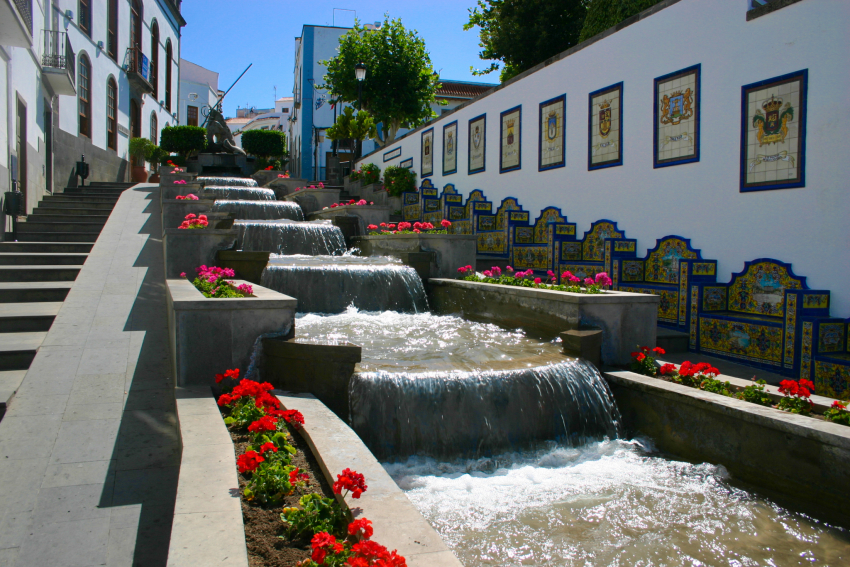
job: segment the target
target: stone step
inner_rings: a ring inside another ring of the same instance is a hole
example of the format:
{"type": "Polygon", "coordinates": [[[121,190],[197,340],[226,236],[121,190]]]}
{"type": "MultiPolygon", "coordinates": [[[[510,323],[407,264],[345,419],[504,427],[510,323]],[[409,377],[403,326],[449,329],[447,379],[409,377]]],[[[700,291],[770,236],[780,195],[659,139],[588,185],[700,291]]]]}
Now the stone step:
{"type": "Polygon", "coordinates": [[[73,265],[78,266],[84,264],[88,256],[86,253],[72,254],[44,254],[24,252],[4,252],[0,251],[0,265],[15,265],[19,266],[26,265],[73,265]]]}
{"type": "Polygon", "coordinates": [[[40,282],[0,282],[0,304],[10,303],[39,302],[60,302],[64,301],[73,283],[70,281],[54,281],[46,282],[42,281],[40,282]]]}
{"type": "Polygon", "coordinates": [[[30,332],[45,332],[49,330],[63,302],[34,302],[32,303],[6,303],[0,304],[0,341],[3,341],[3,334],[7,333],[30,332]]]}
{"type": "Polygon", "coordinates": [[[77,217],[93,216],[107,218],[111,212],[112,207],[101,209],[90,207],[64,207],[66,208],[39,206],[35,208],[29,218],[36,217],[39,219],[45,216],[58,216],[68,220],[77,220],[77,217]]]}
{"type": "Polygon", "coordinates": [[[2,265],[0,268],[0,282],[36,282],[59,281],[74,281],[79,273],[81,268],[77,266],[30,265],[26,266],[16,266],[2,265]]]}
{"type": "Polygon", "coordinates": [[[46,332],[22,332],[20,333],[4,333],[1,338],[0,343],[0,371],[23,370],[28,369],[39,347],[42,343],[47,334],[46,332]]]}
{"type": "Polygon", "coordinates": [[[689,334],[661,327],[657,327],[657,333],[656,346],[663,348],[667,353],[688,352],[689,346],[689,334]]]}
{"type": "Polygon", "coordinates": [[[116,205],[112,202],[97,203],[93,202],[81,202],[71,200],[67,201],[42,201],[34,211],[43,211],[47,214],[56,214],[57,211],[83,211],[79,214],[85,214],[89,211],[96,211],[96,214],[101,214],[101,210],[105,214],[109,214],[116,205]]]}
{"type": "Polygon", "coordinates": [[[85,242],[7,242],[0,242],[0,253],[15,253],[42,254],[46,253],[61,254],[86,254],[91,251],[93,244],[85,242]]]}
{"type": "Polygon", "coordinates": [[[63,202],[72,203],[86,203],[90,202],[109,203],[113,204],[118,201],[118,197],[102,195],[74,194],[67,195],[63,194],[61,195],[51,195],[45,196],[41,201],[45,203],[63,202]]]}
{"type": "Polygon", "coordinates": [[[27,217],[27,223],[34,222],[57,222],[90,223],[105,224],[109,217],[108,211],[99,211],[102,213],[106,212],[108,214],[74,214],[70,215],[62,213],[55,213],[50,214],[43,211],[39,214],[31,215],[27,217]]]}
{"type": "Polygon", "coordinates": [[[26,374],[26,370],[12,370],[8,371],[0,371],[0,420],[5,413],[15,394],[19,388],[26,374]]]}
{"type": "Polygon", "coordinates": [[[124,189],[135,186],[138,183],[134,182],[96,182],[92,181],[85,186],[90,187],[109,187],[124,188],[124,189]]]}
{"type": "Polygon", "coordinates": [[[120,195],[127,188],[123,187],[103,186],[88,186],[84,187],[66,187],[62,193],[64,194],[93,193],[107,193],[120,195]]]}
{"type": "Polygon", "coordinates": [[[66,220],[58,222],[44,221],[35,218],[29,219],[26,222],[18,223],[17,229],[19,233],[44,232],[54,230],[60,232],[99,232],[103,227],[106,221],[98,222],[70,222],[66,220]]]}
{"type": "Polygon", "coordinates": [[[75,243],[86,242],[95,243],[101,231],[96,232],[36,232],[18,233],[18,241],[25,242],[68,242],[75,243]]]}

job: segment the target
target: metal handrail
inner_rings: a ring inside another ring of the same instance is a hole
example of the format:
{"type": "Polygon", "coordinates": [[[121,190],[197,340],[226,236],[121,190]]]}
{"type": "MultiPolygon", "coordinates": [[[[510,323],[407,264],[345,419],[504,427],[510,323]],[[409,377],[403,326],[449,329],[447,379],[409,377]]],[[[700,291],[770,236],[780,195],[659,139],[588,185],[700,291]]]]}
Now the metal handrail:
{"type": "Polygon", "coordinates": [[[143,53],[141,47],[128,47],[126,53],[126,69],[128,73],[136,73],[146,80],[148,80],[149,67],[145,70],[143,63],[147,58],[143,53]]]}
{"type": "Polygon", "coordinates": [[[20,15],[25,22],[31,37],[33,32],[32,5],[32,0],[13,0],[16,6],[20,15]]]}
{"type": "Polygon", "coordinates": [[[42,66],[67,70],[72,81],[75,85],[75,70],[76,66],[75,59],[75,54],[72,48],[67,32],[56,30],[43,30],[43,41],[42,66]]]}

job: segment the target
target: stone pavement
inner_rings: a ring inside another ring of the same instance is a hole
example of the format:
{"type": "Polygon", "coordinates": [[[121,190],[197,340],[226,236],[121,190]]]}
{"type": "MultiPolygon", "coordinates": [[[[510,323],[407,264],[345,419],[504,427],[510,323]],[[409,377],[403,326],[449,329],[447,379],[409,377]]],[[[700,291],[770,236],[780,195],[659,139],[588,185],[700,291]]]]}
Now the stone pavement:
{"type": "Polygon", "coordinates": [[[149,566],[166,565],[177,486],[181,449],[169,361],[158,186],[139,185],[124,191],[50,329],[0,427],[0,567],[86,567],[98,565],[149,566]]]}

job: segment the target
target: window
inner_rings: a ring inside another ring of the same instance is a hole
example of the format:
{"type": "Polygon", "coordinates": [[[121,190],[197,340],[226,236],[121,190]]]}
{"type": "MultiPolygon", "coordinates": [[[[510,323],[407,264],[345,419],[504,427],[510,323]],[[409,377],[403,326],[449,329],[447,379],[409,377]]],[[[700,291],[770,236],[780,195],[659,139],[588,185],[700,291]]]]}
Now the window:
{"type": "Polygon", "coordinates": [[[117,86],[114,78],[110,77],[107,82],[107,144],[108,148],[117,151],[117,86]]]}
{"type": "Polygon", "coordinates": [[[166,66],[165,73],[166,77],[165,92],[165,107],[170,113],[172,103],[171,99],[172,73],[172,56],[173,58],[172,45],[170,39],[166,43],[166,66]]]}
{"type": "Polygon", "coordinates": [[[152,111],[150,121],[150,139],[154,144],[158,144],[158,122],[156,113],[152,111]]]}
{"type": "Polygon", "coordinates": [[[79,61],[79,78],[78,82],[79,100],[79,134],[91,138],[91,105],[90,88],[91,66],[89,59],[85,54],[82,54],[79,61]]]}
{"type": "Polygon", "coordinates": [[[133,0],[131,5],[130,26],[130,47],[141,49],[142,29],[142,6],[138,0],[133,0]]]}
{"type": "Polygon", "coordinates": [[[151,28],[151,48],[149,80],[153,88],[152,96],[158,101],[158,58],[159,36],[159,30],[157,22],[154,21],[151,28]]]}
{"type": "Polygon", "coordinates": [[[91,0],[79,0],[79,8],[78,12],[79,22],[79,29],[88,36],[91,37],[91,0]]]}
{"type": "Polygon", "coordinates": [[[107,13],[107,55],[114,60],[117,61],[118,46],[118,0],[108,0],[107,13]]]}
{"type": "Polygon", "coordinates": [[[198,107],[194,106],[187,106],[187,125],[192,126],[198,126],[198,107]]]}

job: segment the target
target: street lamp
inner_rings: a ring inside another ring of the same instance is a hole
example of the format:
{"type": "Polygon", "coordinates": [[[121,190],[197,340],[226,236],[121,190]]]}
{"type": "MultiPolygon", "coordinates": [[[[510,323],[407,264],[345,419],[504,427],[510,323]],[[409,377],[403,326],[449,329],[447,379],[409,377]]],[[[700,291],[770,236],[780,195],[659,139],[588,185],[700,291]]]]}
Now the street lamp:
{"type": "MultiPolygon", "coordinates": [[[[358,83],[358,110],[362,110],[362,87],[366,74],[366,65],[360,62],[355,65],[355,76],[358,83]]],[[[362,141],[356,140],[356,144],[355,157],[356,159],[360,157],[362,141]]]]}

